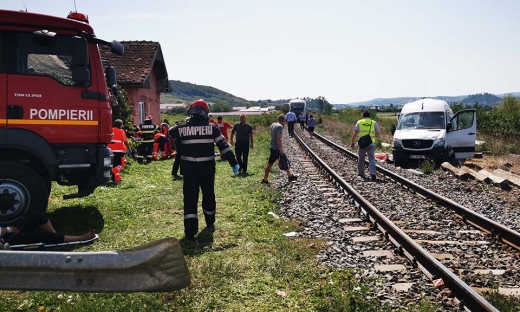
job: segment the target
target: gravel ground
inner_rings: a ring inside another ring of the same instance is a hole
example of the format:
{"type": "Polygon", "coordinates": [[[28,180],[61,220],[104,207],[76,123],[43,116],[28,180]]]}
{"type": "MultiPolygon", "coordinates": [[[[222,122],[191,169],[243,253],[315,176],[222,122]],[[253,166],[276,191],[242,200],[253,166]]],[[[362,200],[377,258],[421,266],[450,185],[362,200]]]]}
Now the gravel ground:
{"type": "MultiPolygon", "coordinates": [[[[301,221],[302,227],[296,235],[314,238],[325,238],[328,242],[329,248],[320,252],[317,260],[332,267],[355,269],[360,279],[368,281],[372,286],[373,295],[394,308],[405,309],[425,296],[431,296],[431,300],[442,305],[442,311],[459,311],[460,307],[448,289],[433,287],[431,281],[409,262],[406,258],[399,256],[394,245],[384,239],[379,232],[367,231],[346,232],[344,226],[367,226],[364,221],[353,224],[345,224],[344,219],[360,217],[358,210],[349,202],[348,197],[323,178],[313,163],[309,161],[295,141],[284,132],[284,145],[291,162],[293,172],[301,175],[296,183],[288,183],[286,174],[282,172],[272,186],[283,190],[286,199],[280,203],[280,213],[283,217],[301,221]],[[374,269],[376,264],[400,264],[406,266],[406,272],[380,272],[374,269]],[[360,236],[378,236],[378,240],[367,244],[353,243],[352,238],[360,236]],[[368,257],[362,253],[373,250],[389,250],[392,256],[380,256],[368,257]],[[397,283],[414,283],[408,291],[397,291],[393,288],[397,283]]],[[[381,177],[378,183],[362,181],[356,177],[355,163],[332,149],[321,147],[326,158],[354,185],[360,187],[377,208],[386,207],[385,213],[395,222],[407,222],[399,227],[411,230],[427,229],[436,233],[433,239],[431,235],[408,233],[412,238],[436,241],[443,240],[463,243],[442,245],[423,243],[427,250],[441,254],[451,254],[454,258],[442,260],[444,264],[460,272],[463,279],[476,287],[518,287],[520,283],[515,265],[520,258],[517,251],[492,240],[482,233],[476,231],[458,219],[437,208],[434,203],[424,199],[420,200],[410,192],[381,177]],[[492,268],[507,271],[502,276],[474,274],[474,269],[492,268]],[[463,242],[482,242],[482,244],[471,245],[463,242]]],[[[517,188],[507,191],[475,181],[459,181],[451,173],[437,170],[432,175],[420,175],[382,163],[387,168],[466,207],[485,215],[489,218],[512,228],[518,231],[517,217],[520,192],[517,188]]],[[[306,144],[316,147],[317,139],[305,137],[306,144]]]]}

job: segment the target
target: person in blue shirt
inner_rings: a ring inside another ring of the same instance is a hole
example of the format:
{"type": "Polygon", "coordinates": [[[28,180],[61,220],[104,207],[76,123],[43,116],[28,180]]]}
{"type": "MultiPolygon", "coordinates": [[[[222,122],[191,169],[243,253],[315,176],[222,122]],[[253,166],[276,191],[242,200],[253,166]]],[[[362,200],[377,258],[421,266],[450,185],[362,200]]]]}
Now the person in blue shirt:
{"type": "Polygon", "coordinates": [[[314,130],[315,128],[315,124],[316,120],[313,117],[313,115],[310,115],[308,121],[308,131],[311,138],[313,137],[314,130]]]}
{"type": "Polygon", "coordinates": [[[306,115],[302,112],[299,117],[300,128],[303,132],[304,129],[304,125],[306,120],[306,115]]]}
{"type": "Polygon", "coordinates": [[[291,109],[285,116],[285,121],[287,122],[288,126],[288,131],[289,137],[293,137],[294,133],[294,126],[297,119],[296,115],[295,114],[291,109]]]}

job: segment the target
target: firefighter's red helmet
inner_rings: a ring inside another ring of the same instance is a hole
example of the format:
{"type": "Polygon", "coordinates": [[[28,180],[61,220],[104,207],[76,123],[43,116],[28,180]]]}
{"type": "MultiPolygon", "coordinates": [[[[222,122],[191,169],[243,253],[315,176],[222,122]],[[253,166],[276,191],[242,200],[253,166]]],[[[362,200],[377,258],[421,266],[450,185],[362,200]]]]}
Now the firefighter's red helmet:
{"type": "Polygon", "coordinates": [[[209,111],[209,107],[207,103],[207,102],[202,99],[201,99],[194,101],[190,106],[187,113],[190,115],[200,115],[206,118],[207,118],[209,111]]]}
{"type": "Polygon", "coordinates": [[[151,115],[147,115],[145,119],[148,120],[153,120],[153,117],[151,115]]]}

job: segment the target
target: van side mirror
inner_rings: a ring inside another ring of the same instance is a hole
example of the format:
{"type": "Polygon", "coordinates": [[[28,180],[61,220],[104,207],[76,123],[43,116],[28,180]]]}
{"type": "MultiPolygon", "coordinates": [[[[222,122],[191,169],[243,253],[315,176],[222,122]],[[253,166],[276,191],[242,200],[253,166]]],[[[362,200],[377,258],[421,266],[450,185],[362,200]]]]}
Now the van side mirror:
{"type": "Polygon", "coordinates": [[[78,36],[76,36],[71,38],[71,58],[72,76],[72,80],[76,82],[77,85],[86,87],[90,85],[91,79],[90,71],[88,67],[89,63],[88,44],[86,39],[78,36]]]}
{"type": "Polygon", "coordinates": [[[391,133],[393,136],[396,131],[396,126],[395,125],[391,125],[391,133]]]}
{"type": "Polygon", "coordinates": [[[447,124],[446,127],[446,132],[451,132],[452,131],[452,127],[451,122],[447,124]]]}
{"type": "Polygon", "coordinates": [[[119,42],[115,40],[114,39],[111,43],[111,45],[110,49],[112,53],[119,55],[123,55],[124,51],[124,46],[119,42]]]}
{"type": "Polygon", "coordinates": [[[88,44],[86,39],[78,36],[76,36],[71,38],[71,62],[74,67],[88,67],[89,61],[88,48],[88,44]]]}
{"type": "Polygon", "coordinates": [[[77,83],[77,85],[86,87],[90,85],[90,78],[91,78],[89,69],[88,68],[74,67],[72,70],[72,80],[77,83]]]}
{"type": "Polygon", "coordinates": [[[106,78],[107,86],[111,91],[113,87],[117,85],[117,81],[116,70],[115,68],[111,66],[107,66],[105,69],[105,76],[106,78]]]}

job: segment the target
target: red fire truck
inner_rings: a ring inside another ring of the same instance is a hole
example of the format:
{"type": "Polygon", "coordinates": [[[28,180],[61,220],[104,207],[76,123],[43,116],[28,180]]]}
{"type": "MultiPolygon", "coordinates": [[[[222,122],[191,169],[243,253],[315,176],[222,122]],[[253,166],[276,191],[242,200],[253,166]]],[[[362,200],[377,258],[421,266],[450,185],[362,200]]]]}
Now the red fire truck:
{"type": "Polygon", "coordinates": [[[11,224],[29,212],[46,211],[52,180],[61,185],[78,185],[77,193],[64,196],[64,198],[82,197],[91,194],[95,188],[109,180],[112,166],[112,152],[106,147],[112,137],[111,101],[117,94],[115,69],[108,64],[103,64],[97,45],[108,45],[113,53],[122,54],[124,49],[118,41],[107,42],[96,37],[86,15],[72,11],[67,18],[63,18],[20,11],[0,10],[0,225],[11,224]]]}

